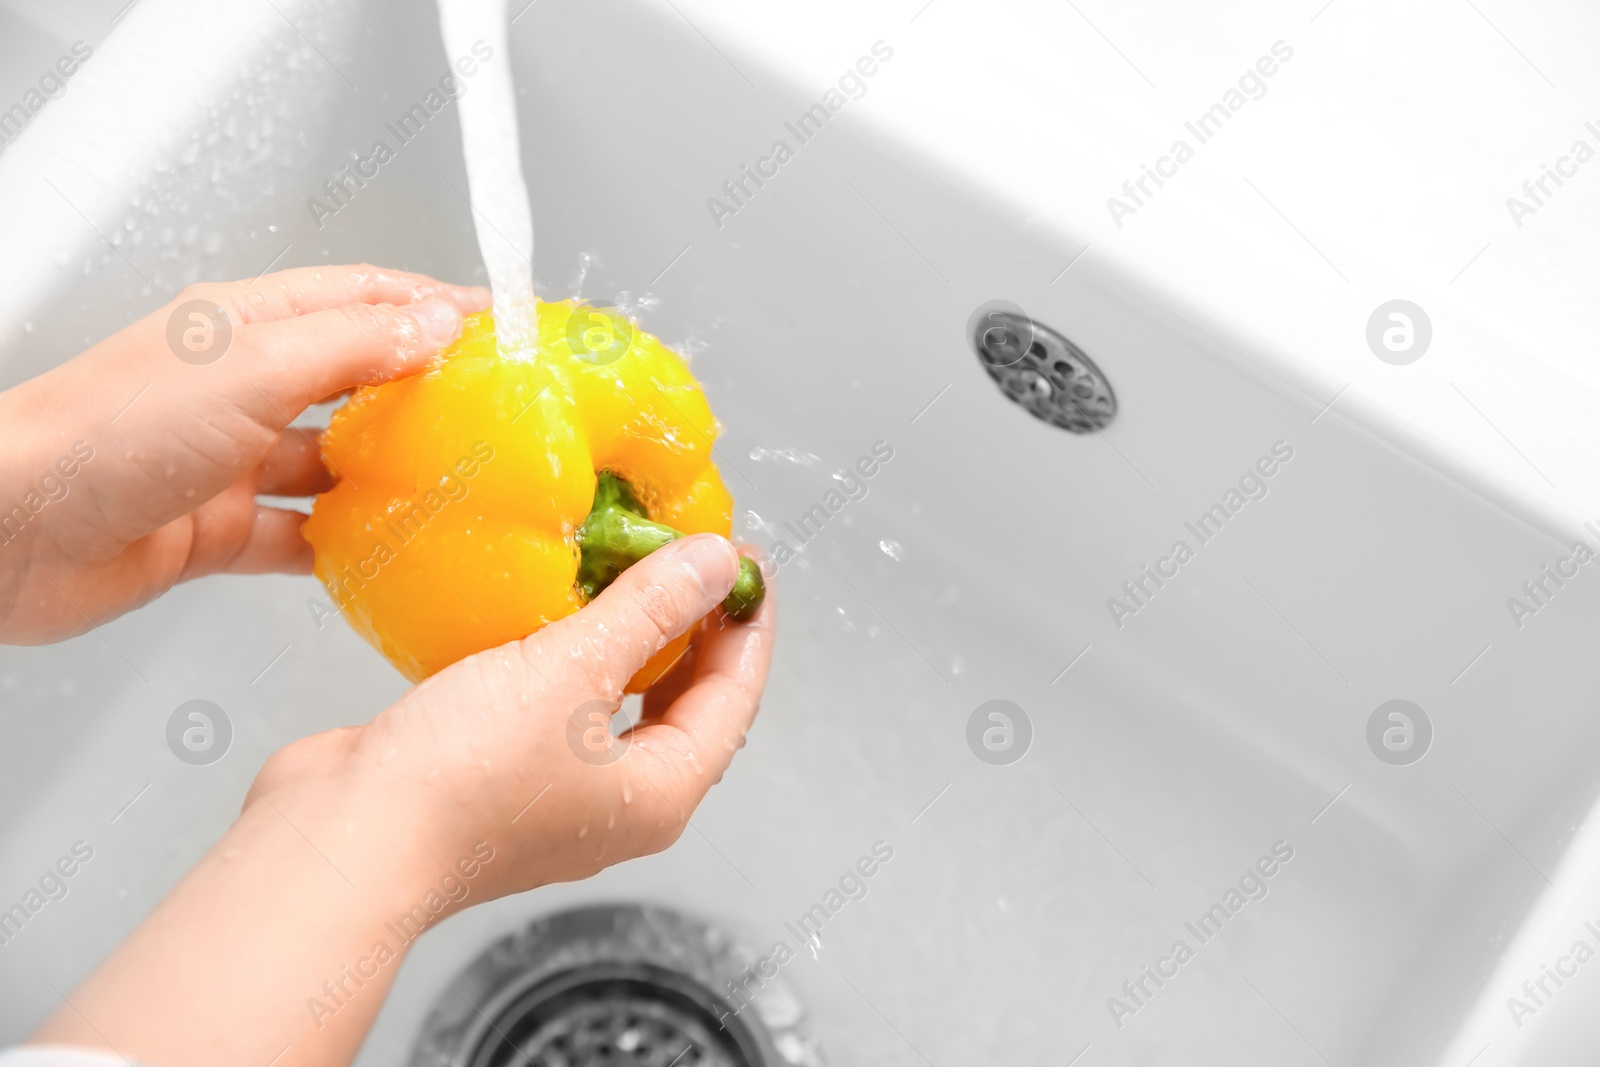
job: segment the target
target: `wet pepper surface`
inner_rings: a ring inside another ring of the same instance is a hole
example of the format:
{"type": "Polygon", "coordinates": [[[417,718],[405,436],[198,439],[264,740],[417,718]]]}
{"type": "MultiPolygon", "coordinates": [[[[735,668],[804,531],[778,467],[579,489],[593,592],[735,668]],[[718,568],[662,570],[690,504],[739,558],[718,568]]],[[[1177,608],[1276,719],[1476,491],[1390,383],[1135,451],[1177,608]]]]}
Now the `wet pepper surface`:
{"type": "MultiPolygon", "coordinates": [[[[490,312],[468,317],[462,337],[419,375],[359,390],[332,418],[321,447],[338,485],[318,498],[303,531],[315,550],[315,570],[352,626],[412,680],[419,680],[466,656],[523,637],[577,610],[629,564],[679,535],[703,532],[730,534],[732,500],[710,458],[720,427],[683,359],[616,312],[568,302],[539,305],[537,351],[518,357],[498,352],[490,312]]],[[[753,613],[762,595],[760,574],[748,560],[724,609],[736,619],[753,613]]],[[[683,655],[689,634],[665,646],[632,680],[628,691],[642,691],[683,655]]]]}

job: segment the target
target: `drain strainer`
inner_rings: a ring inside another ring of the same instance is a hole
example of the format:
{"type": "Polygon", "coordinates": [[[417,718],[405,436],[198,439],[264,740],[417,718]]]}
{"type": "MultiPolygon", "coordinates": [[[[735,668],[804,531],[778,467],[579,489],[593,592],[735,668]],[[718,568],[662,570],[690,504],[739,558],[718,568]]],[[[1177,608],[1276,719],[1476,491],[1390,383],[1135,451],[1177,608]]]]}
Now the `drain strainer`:
{"type": "Polygon", "coordinates": [[[1117,402],[1112,387],[1100,368],[1079,348],[1055,330],[1035,321],[1010,302],[993,301],[978,308],[969,321],[969,340],[988,374],[997,383],[1003,394],[1041,420],[1074,433],[1087,433],[1105,428],[1117,413],[1117,402]]]}
{"type": "Polygon", "coordinates": [[[761,975],[754,955],[738,950],[718,930],[664,909],[620,906],[584,908],[543,919],[493,945],[443,991],[411,1059],[412,1067],[822,1067],[823,1060],[809,1036],[798,1001],[778,979],[761,975]]]}
{"type": "Polygon", "coordinates": [[[536,986],[501,1013],[492,1034],[467,1062],[474,1067],[725,1067],[757,1067],[762,1063],[747,1026],[735,1018],[736,1027],[721,1024],[715,998],[673,973],[644,965],[582,968],[536,986]]]}

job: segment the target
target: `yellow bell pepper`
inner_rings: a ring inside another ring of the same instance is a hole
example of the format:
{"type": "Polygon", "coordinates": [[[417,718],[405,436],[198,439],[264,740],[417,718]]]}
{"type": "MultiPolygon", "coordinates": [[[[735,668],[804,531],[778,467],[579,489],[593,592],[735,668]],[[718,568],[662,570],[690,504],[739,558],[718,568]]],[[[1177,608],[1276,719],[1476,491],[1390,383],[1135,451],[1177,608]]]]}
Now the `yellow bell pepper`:
{"type": "MultiPolygon", "coordinates": [[[[522,359],[497,352],[490,312],[468,317],[462,337],[421,374],[357,391],[332,417],[321,448],[338,485],[317,499],[303,532],[315,550],[315,571],[351,625],[414,682],[472,653],[526,636],[580,608],[628,565],[680,535],[703,532],[730,534],[732,500],[710,458],[719,427],[698,384],[681,358],[617,313],[568,301],[538,306],[538,352],[522,359]]],[[[764,591],[759,570],[744,559],[738,584],[722,607],[735,620],[753,615],[764,591]]],[[[687,634],[662,649],[630,682],[629,692],[641,691],[671,668],[689,644],[687,634]]]]}

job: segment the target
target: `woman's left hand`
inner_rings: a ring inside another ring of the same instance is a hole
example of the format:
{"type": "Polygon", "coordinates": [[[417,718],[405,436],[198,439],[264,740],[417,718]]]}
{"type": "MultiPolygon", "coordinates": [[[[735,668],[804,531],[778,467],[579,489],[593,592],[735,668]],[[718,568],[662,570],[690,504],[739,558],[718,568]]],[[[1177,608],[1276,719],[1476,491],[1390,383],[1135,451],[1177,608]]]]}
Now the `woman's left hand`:
{"type": "Polygon", "coordinates": [[[425,276],[366,266],[293,269],[247,282],[192,285],[165,306],[48,372],[0,395],[0,643],[33,644],[62,641],[144,603],[178,582],[212,573],[308,572],[313,554],[300,534],[301,512],[258,505],[256,495],[307,497],[332,486],[312,433],[289,426],[307,407],[357,386],[414,373],[459,335],[464,315],[485,309],[491,300],[486,289],[450,286],[425,276]]]}

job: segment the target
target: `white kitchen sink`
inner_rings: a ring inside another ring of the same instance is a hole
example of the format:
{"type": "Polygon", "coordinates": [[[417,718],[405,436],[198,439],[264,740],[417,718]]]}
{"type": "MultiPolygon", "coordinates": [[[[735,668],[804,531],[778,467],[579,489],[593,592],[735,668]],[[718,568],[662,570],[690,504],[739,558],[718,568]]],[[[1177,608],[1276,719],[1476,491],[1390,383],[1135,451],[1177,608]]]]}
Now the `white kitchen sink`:
{"type": "MultiPolygon", "coordinates": [[[[1581,967],[1528,1015],[1506,1005],[1600,920],[1595,638],[1600,635],[1600,567],[1587,565],[1520,621],[1507,605],[1582,540],[1600,548],[1599,401],[1592,329],[1600,171],[1579,174],[1518,230],[1500,202],[1580,135],[1597,78],[1573,40],[1596,29],[1592,11],[1379,13],[1345,0],[1289,16],[1262,2],[1220,15],[1173,5],[916,4],[766,8],[710,1],[537,0],[511,28],[521,118],[543,296],[613,299],[690,356],[726,429],[717,453],[746,538],[772,547],[823,503],[802,552],[779,571],[780,644],[761,719],[730,773],[671,852],[468,912],[421,939],[359,1061],[400,1063],[450,975],[527,919],[595,900],[665,904],[707,919],[763,953],[879,840],[894,857],[784,972],[834,1063],[1501,1065],[1575,1063],[1600,1040],[1600,964],[1581,967]],[[1113,386],[1120,410],[1105,431],[1074,435],[1033,418],[992,384],[968,342],[968,317],[990,300],[1007,299],[1087,352],[1113,386]],[[1268,84],[1119,228],[1105,205],[1281,39],[1294,51],[1268,84]],[[1367,350],[1367,316],[1394,297],[1426,307],[1434,342],[1420,361],[1395,367],[1367,350]],[[1024,759],[991,766],[968,747],[969,718],[995,698],[1024,709],[1033,734],[1024,759]],[[1433,732],[1425,758],[1395,766],[1368,746],[1368,719],[1395,698],[1423,708],[1433,732]],[[875,444],[893,456],[836,510],[826,496],[875,444]],[[1227,892],[1273,849],[1272,875],[1227,912],[1227,892]],[[874,72],[846,85],[833,112],[825,92],[866,56],[874,72]],[[1454,99],[1494,133],[1463,143],[1454,99]],[[1188,526],[1221,503],[1229,519],[1202,539],[1188,526]],[[1190,927],[1219,902],[1228,919],[1203,940],[1190,927]],[[1181,938],[1194,958],[1161,964],[1181,938]],[[1182,539],[1194,558],[1162,564],[1182,539]]],[[[358,260],[481,279],[452,105],[403,145],[390,129],[447,70],[429,3],[205,5],[195,0],[140,0],[36,125],[0,156],[0,371],[7,386],[51,366],[203,278],[251,277],[270,267],[358,260]],[[338,205],[322,186],[382,138],[396,154],[338,205]]],[[[313,580],[221,578],[188,585],[91,635],[48,649],[1,649],[0,909],[79,839],[95,850],[69,891],[0,948],[0,1039],[19,1039],[141,918],[230,821],[266,754],[303,733],[370,718],[405,682],[341,622],[317,619],[313,580]],[[168,715],[189,699],[214,700],[234,722],[232,750],[207,768],[176,761],[163,740],[168,715]]]]}

